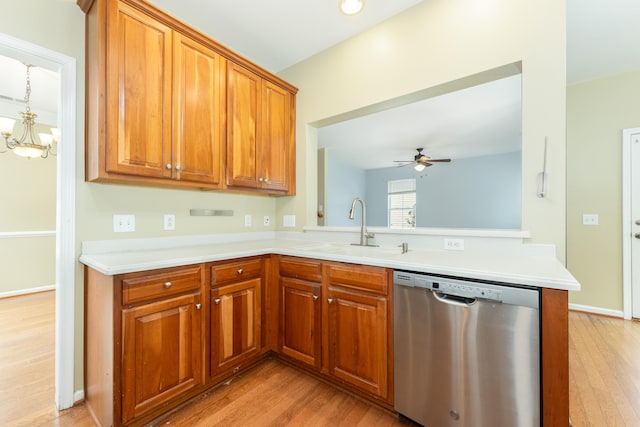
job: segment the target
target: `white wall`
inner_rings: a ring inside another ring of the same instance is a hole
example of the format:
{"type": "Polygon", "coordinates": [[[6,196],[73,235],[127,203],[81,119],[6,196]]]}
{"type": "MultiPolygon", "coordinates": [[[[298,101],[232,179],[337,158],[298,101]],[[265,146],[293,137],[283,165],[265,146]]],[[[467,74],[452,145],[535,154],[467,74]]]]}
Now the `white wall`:
{"type": "Polygon", "coordinates": [[[297,99],[297,179],[298,197],[279,199],[276,206],[279,214],[294,212],[308,224],[316,223],[316,167],[317,137],[308,128],[331,124],[367,113],[372,109],[387,102],[510,64],[522,63],[522,228],[531,232],[531,242],[555,244],[560,260],[565,261],[565,164],[566,28],[565,3],[557,0],[522,2],[507,0],[460,0],[456,1],[436,0],[423,2],[363,33],[282,71],[280,75],[300,89],[297,99]],[[548,196],[541,199],[536,196],[536,176],[542,167],[545,136],[549,141],[547,170],[549,174],[548,196]]]}

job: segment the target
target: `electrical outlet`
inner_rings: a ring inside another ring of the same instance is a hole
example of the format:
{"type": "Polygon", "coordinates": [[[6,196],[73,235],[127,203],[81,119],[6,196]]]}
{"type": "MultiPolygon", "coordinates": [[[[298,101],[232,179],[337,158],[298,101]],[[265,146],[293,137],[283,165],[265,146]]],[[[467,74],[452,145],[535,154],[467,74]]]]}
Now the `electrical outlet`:
{"type": "Polygon", "coordinates": [[[164,217],[164,230],[175,230],[175,215],[173,214],[165,214],[164,217]]]}
{"type": "Polygon", "coordinates": [[[135,232],[135,215],[119,215],[113,214],[113,232],[135,232]]]}
{"type": "Polygon", "coordinates": [[[263,225],[265,226],[269,226],[270,224],[270,217],[267,215],[266,214],[263,218],[263,225]]]}
{"type": "Polygon", "coordinates": [[[247,227],[251,227],[252,225],[252,216],[248,214],[246,214],[244,218],[244,226],[247,227]]]}
{"type": "Polygon", "coordinates": [[[584,225],[598,225],[599,223],[599,218],[598,214],[583,214],[582,219],[583,226],[584,225]]]}
{"type": "Polygon", "coordinates": [[[464,239],[445,238],[444,241],[444,249],[448,250],[452,250],[463,251],[464,249],[464,239]]]}

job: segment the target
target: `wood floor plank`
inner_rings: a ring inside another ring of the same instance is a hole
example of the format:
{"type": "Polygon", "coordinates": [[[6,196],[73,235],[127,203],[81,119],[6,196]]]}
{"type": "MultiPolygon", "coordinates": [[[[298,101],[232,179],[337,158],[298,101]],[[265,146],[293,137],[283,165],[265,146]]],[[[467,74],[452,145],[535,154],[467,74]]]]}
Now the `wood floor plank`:
{"type": "MultiPolygon", "coordinates": [[[[180,410],[157,422],[157,426],[188,427],[243,426],[304,426],[315,427],[336,426],[387,427],[411,424],[274,359],[261,364],[192,402],[180,410]]],[[[640,323],[578,312],[569,312],[570,410],[574,427],[640,427],[640,323]]],[[[88,411],[82,404],[65,411],[56,411],[53,401],[54,337],[55,304],[53,291],[0,300],[0,425],[14,427],[67,426],[82,427],[94,426],[88,411]]]]}

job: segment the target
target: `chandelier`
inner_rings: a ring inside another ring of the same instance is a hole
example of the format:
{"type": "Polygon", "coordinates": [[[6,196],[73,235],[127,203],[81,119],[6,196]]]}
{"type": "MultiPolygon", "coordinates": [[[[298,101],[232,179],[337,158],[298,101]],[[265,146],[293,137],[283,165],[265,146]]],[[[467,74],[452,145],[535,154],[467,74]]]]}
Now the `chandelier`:
{"type": "Polygon", "coordinates": [[[7,149],[0,151],[0,153],[4,153],[9,149],[19,156],[30,158],[40,157],[47,158],[50,154],[54,155],[53,146],[59,139],[59,131],[56,127],[51,129],[51,134],[45,133],[39,133],[36,138],[34,126],[37,115],[31,111],[30,102],[31,89],[30,72],[31,64],[26,64],[26,86],[25,97],[26,107],[24,112],[19,112],[22,117],[23,131],[22,135],[18,138],[12,137],[15,120],[8,118],[0,117],[0,133],[4,139],[5,145],[7,149]]]}

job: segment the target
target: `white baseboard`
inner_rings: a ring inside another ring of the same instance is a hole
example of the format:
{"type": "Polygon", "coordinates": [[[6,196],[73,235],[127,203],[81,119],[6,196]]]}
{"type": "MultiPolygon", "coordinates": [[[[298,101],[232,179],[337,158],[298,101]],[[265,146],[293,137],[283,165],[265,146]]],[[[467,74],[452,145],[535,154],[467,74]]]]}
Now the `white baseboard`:
{"type": "Polygon", "coordinates": [[[48,285],[40,287],[31,288],[18,290],[14,291],[0,292],[0,299],[10,297],[29,294],[47,291],[53,290],[57,289],[55,284],[53,285],[48,285]]]}
{"type": "Polygon", "coordinates": [[[608,316],[622,318],[624,318],[623,311],[619,310],[615,310],[578,304],[569,304],[569,309],[579,311],[608,316]]]}
{"type": "Polygon", "coordinates": [[[74,405],[80,403],[84,400],[84,390],[76,390],[74,393],[74,405]]]}

